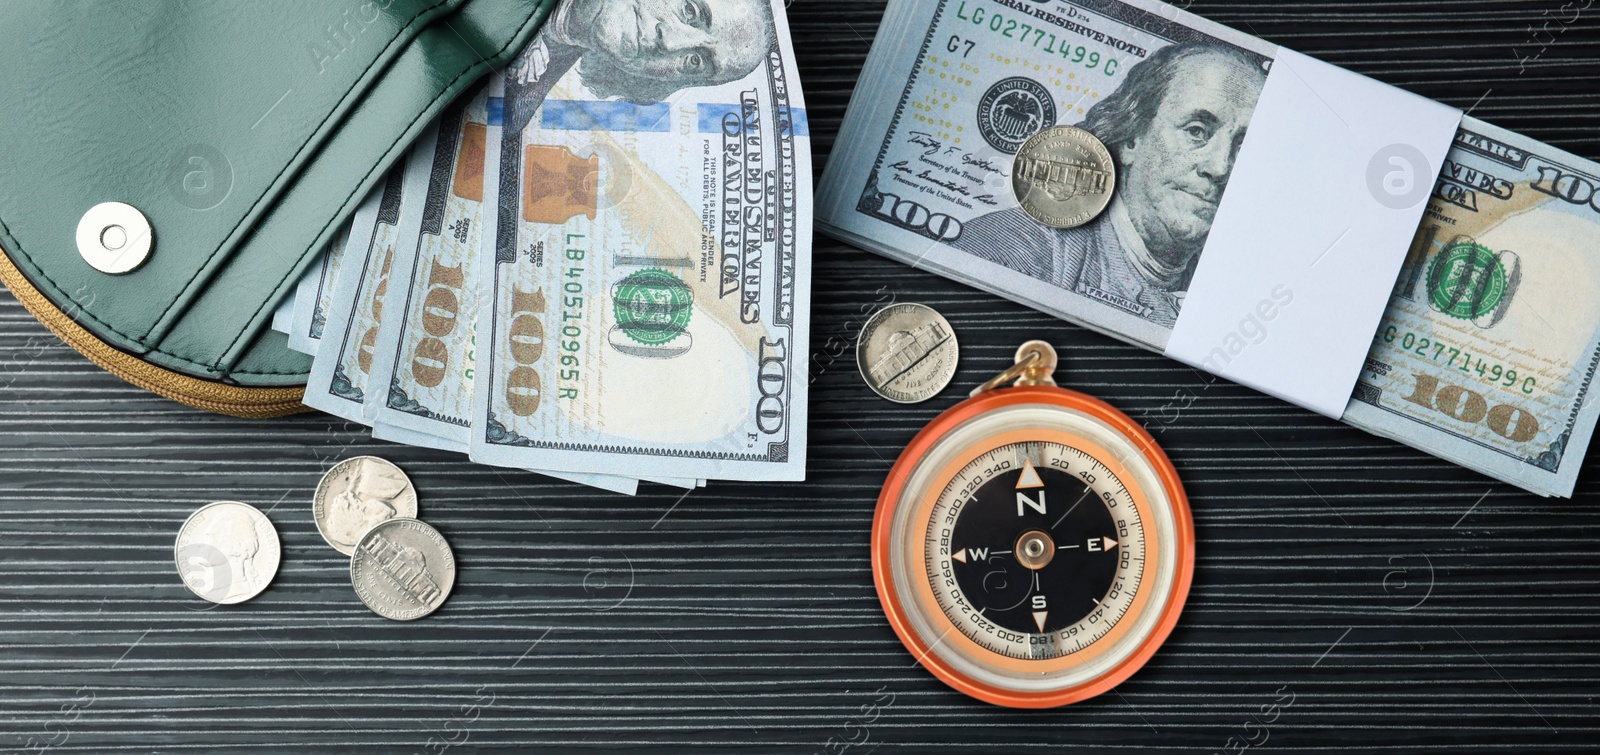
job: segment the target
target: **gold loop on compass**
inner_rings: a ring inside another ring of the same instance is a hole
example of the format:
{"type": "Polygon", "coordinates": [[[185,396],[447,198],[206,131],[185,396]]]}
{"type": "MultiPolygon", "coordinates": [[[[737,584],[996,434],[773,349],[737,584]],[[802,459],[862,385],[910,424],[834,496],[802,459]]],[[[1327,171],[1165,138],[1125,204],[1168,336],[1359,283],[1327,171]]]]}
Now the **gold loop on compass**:
{"type": "Polygon", "coordinates": [[[971,392],[970,396],[975,396],[999,388],[1007,383],[1012,383],[1014,387],[1037,386],[1056,386],[1052,375],[1058,364],[1057,352],[1048,342],[1036,340],[1024,343],[1016,352],[1014,365],[971,392]]]}

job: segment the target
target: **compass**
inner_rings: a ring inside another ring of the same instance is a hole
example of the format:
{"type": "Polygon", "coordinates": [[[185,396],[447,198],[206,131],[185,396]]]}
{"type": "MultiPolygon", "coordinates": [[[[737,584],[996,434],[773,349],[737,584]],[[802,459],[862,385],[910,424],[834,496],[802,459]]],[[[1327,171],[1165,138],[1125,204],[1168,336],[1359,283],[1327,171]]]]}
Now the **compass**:
{"type": "Polygon", "coordinates": [[[996,705],[1035,708],[1065,705],[1103,693],[1133,674],[1150,658],[1174,626],[1187,595],[1193,568],[1193,525],[1183,488],[1169,460],[1143,427],[1102,401],[1054,386],[1055,351],[1047,342],[1024,343],[1013,366],[928,425],[898,458],[880,496],[873,526],[873,571],[878,594],[893,628],[916,659],[953,688],[996,705]]]}

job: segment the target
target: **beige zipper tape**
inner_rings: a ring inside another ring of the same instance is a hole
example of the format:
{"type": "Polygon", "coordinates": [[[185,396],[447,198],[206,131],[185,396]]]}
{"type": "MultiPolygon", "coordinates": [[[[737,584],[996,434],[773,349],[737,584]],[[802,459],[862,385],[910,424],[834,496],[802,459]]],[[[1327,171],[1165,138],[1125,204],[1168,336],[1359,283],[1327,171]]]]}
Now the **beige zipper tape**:
{"type": "Polygon", "coordinates": [[[68,345],[108,372],[133,385],[182,404],[216,413],[250,419],[263,419],[310,411],[301,403],[305,387],[269,388],[234,386],[185,375],[153,365],[103,342],[55,306],[30,283],[0,248],[0,280],[32,315],[68,345]]]}

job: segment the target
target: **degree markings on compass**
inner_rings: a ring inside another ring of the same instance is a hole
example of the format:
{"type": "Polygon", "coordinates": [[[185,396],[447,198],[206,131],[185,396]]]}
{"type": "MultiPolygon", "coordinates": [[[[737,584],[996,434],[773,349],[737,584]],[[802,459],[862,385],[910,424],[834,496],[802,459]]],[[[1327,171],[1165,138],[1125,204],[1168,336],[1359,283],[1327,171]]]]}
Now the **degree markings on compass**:
{"type": "MultiPolygon", "coordinates": [[[[1120,561],[1119,576],[1103,596],[1091,596],[1091,609],[1102,623],[1098,628],[1078,623],[1091,631],[1071,638],[1077,647],[1069,649],[1065,644],[1070,638],[1060,632],[1046,632],[1043,626],[1057,611],[1046,611],[1037,606],[1022,618],[1030,635],[1038,628],[1037,639],[1023,648],[992,635],[1001,617],[1043,593],[1043,574],[1037,571],[1018,604],[1008,608],[968,602],[951,569],[956,561],[964,565],[955,569],[966,575],[999,559],[1015,557],[1020,551],[965,547],[958,550],[947,533],[929,553],[927,565],[931,571],[945,573],[942,583],[934,574],[936,607],[964,634],[997,653],[1015,659],[1058,657],[1090,648],[1130,613],[1123,597],[1109,599],[1112,589],[1128,597],[1137,593],[1142,581],[1142,543],[1113,529],[1113,537],[1090,537],[1089,544],[1057,544],[1057,550],[1071,549],[1113,553],[1120,547],[1128,556],[1113,555],[1111,560],[1120,561]],[[995,618],[988,617],[987,609],[993,607],[999,612],[995,618]]],[[[991,484],[1010,477],[1004,486],[1042,498],[1034,489],[1043,487],[1043,469],[1071,474],[1079,469],[1099,475],[1053,523],[1052,530],[1065,525],[1065,521],[1088,497],[1105,498],[1107,508],[1122,529],[1143,527],[1139,509],[1127,499],[1131,494],[1123,478],[1092,454],[1070,445],[1039,441],[1026,441],[991,450],[971,460],[947,489],[953,491],[971,483],[986,489],[991,484]],[[1070,468],[1064,463],[1068,450],[1080,460],[1070,468]]],[[[939,520],[953,526],[961,511],[989,500],[973,490],[939,520]]],[[[930,546],[936,533],[930,521],[930,546]]]]}

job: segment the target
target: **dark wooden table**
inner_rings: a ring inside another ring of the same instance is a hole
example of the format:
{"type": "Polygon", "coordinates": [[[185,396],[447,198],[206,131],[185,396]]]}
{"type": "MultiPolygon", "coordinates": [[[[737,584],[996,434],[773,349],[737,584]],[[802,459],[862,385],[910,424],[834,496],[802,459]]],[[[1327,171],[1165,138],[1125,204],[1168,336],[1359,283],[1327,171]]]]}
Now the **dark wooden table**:
{"type": "MultiPolygon", "coordinates": [[[[815,250],[810,481],[800,485],[715,484],[692,494],[648,484],[632,499],[468,463],[458,457],[371,441],[362,428],[318,414],[258,423],[210,416],[153,397],[104,374],[55,340],[7,295],[0,297],[0,747],[98,752],[322,751],[429,752],[456,749],[814,752],[1049,751],[1074,746],[1097,750],[1235,752],[1254,742],[1261,749],[1510,752],[1594,747],[1600,659],[1600,469],[1586,469],[1574,500],[1542,500],[1475,474],[1000,300],[819,237],[815,250]],[[1045,337],[1063,349],[1065,381],[1145,420],[1176,462],[1193,500],[1200,548],[1190,603],[1175,633],[1150,665],[1111,694],[1054,712],[1018,712],[982,705],[950,691],[913,663],[885,622],[871,584],[867,537],[877,489],[904,442],[967,388],[999,370],[1020,340],[1045,337]],[[336,458],[376,452],[404,466],[418,485],[424,516],[452,540],[461,568],[455,592],[439,614],[408,625],[376,618],[351,593],[346,560],[321,542],[309,515],[312,486],[336,458]],[[238,498],[268,511],[284,542],[284,563],[270,590],[246,605],[209,608],[179,584],[170,556],[178,525],[201,503],[238,498]],[[953,322],[965,349],[956,385],[933,403],[900,408],[871,396],[855,372],[853,340],[866,312],[883,299],[931,303],[953,322]]],[[[1456,106],[1590,158],[1600,158],[1600,10],[1582,2],[1312,2],[1196,0],[1195,12],[1456,106]]],[[[881,12],[880,2],[796,0],[790,10],[820,171],[881,12]]]]}

